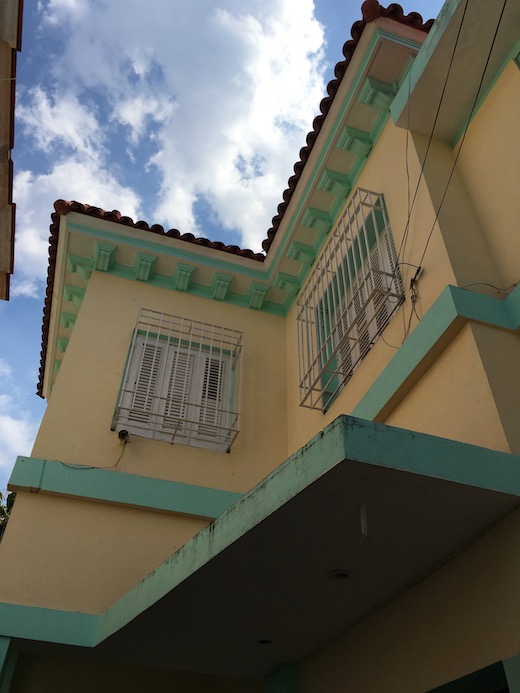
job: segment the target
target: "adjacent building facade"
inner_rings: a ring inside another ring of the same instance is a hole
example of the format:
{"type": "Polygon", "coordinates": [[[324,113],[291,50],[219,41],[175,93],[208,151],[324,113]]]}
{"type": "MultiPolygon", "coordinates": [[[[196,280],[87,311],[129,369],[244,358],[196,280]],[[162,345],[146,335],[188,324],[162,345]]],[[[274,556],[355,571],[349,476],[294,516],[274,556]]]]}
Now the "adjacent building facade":
{"type": "Polygon", "coordinates": [[[10,277],[13,272],[14,256],[15,206],[12,199],[13,183],[13,170],[11,154],[14,144],[14,118],[16,67],[17,53],[21,48],[21,30],[23,7],[23,0],[4,0],[0,6],[0,299],[9,300],[10,277]]]}
{"type": "Polygon", "coordinates": [[[520,2],[448,0],[435,22],[366,0],[331,83],[264,244],[265,255],[196,238],[76,202],[57,201],[53,215],[39,391],[49,402],[31,457],[17,459],[9,485],[18,495],[0,550],[0,636],[3,691],[135,690],[316,692],[520,691],[520,427],[520,356],[519,217],[520,2]]]}

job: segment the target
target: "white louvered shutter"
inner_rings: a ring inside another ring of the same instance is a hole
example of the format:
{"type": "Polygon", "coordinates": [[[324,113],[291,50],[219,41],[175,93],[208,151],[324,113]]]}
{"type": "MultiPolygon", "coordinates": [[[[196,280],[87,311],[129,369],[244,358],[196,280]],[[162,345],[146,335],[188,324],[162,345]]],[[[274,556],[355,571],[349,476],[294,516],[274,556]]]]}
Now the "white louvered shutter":
{"type": "Polygon", "coordinates": [[[157,394],[160,387],[159,378],[162,359],[164,355],[164,348],[161,344],[149,343],[142,343],[141,345],[137,371],[134,375],[131,398],[129,404],[128,421],[139,423],[144,426],[151,423],[151,418],[157,411],[157,394]]]}
{"type": "Polygon", "coordinates": [[[240,379],[240,360],[242,348],[242,333],[233,330],[143,308],[139,312],[112,426],[115,431],[127,430],[131,433],[149,438],[227,452],[238,434],[238,406],[240,379]]]}
{"type": "Polygon", "coordinates": [[[194,356],[186,351],[170,348],[170,355],[167,368],[167,385],[165,395],[163,429],[165,433],[189,435],[189,420],[188,410],[193,377],[193,366],[194,356]]]}
{"type": "Polygon", "coordinates": [[[218,427],[220,424],[220,413],[222,409],[223,389],[225,364],[224,361],[218,358],[207,356],[203,356],[200,366],[204,368],[200,401],[199,424],[198,434],[202,436],[214,437],[218,435],[218,427]]]}

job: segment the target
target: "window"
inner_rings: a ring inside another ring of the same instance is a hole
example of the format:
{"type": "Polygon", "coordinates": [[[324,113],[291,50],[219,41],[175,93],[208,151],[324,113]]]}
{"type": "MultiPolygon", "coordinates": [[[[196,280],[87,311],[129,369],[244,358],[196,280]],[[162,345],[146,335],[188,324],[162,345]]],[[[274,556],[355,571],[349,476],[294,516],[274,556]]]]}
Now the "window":
{"type": "Polygon", "coordinates": [[[386,326],[393,312],[405,298],[395,250],[382,195],[358,188],[353,195],[331,235],[302,292],[297,305],[300,394],[300,405],[325,411],[348,380],[386,326]]]}
{"type": "Polygon", "coordinates": [[[229,450],[238,433],[238,403],[242,341],[242,333],[233,330],[141,308],[132,342],[114,419],[113,429],[119,431],[125,429],[137,435],[171,442],[223,451],[229,450]]]}

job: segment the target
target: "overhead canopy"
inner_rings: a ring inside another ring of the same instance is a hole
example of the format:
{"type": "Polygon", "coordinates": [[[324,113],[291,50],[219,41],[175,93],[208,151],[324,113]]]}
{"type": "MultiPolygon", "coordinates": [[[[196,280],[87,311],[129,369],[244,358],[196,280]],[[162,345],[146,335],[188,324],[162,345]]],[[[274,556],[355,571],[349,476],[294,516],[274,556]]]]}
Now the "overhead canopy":
{"type": "Polygon", "coordinates": [[[332,424],[192,540],[102,616],[97,631],[99,644],[82,655],[141,665],[255,678],[263,677],[282,663],[302,660],[454,556],[519,504],[520,486],[520,458],[511,455],[344,416],[332,424]]]}
{"type": "Polygon", "coordinates": [[[447,0],[442,10],[420,51],[407,79],[403,84],[391,107],[392,115],[398,126],[430,136],[433,130],[435,139],[453,143],[461,133],[467,122],[492,84],[504,61],[515,56],[511,52],[516,43],[518,52],[520,48],[517,43],[520,32],[520,4],[514,0],[499,1],[479,0],[447,0]]]}

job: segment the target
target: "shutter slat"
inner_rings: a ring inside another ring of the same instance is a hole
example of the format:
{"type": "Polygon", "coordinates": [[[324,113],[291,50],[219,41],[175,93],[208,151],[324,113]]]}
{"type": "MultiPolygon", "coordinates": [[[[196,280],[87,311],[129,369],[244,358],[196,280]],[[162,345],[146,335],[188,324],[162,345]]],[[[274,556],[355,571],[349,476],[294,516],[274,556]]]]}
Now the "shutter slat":
{"type": "Polygon", "coordinates": [[[170,431],[182,433],[186,426],[186,417],[189,400],[190,387],[192,379],[193,365],[193,355],[183,351],[175,350],[173,353],[173,362],[169,377],[165,406],[163,427],[165,431],[170,431]]]}
{"type": "Polygon", "coordinates": [[[150,415],[154,412],[156,400],[156,395],[160,362],[163,353],[161,345],[145,344],[143,346],[139,371],[136,378],[128,419],[135,422],[146,423],[150,423],[150,415]]]}
{"type": "Polygon", "coordinates": [[[220,422],[220,415],[222,391],[224,372],[224,362],[218,359],[210,357],[205,359],[204,371],[204,375],[199,418],[199,435],[213,437],[218,436],[218,426],[220,422]]]}

